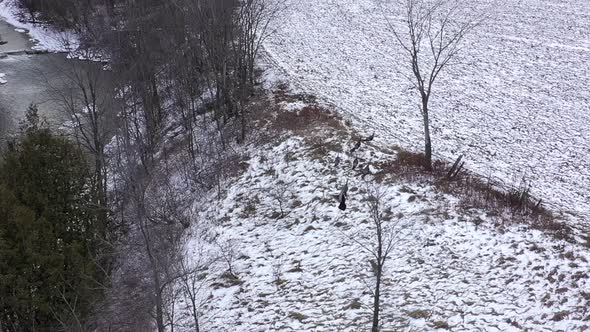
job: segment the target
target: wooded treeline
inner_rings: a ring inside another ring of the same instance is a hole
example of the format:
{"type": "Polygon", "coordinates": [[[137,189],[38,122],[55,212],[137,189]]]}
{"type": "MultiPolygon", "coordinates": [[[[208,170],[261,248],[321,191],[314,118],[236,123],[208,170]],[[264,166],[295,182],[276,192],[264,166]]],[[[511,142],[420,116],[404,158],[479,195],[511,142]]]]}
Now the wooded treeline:
{"type": "Polygon", "coordinates": [[[94,204],[91,172],[82,150],[67,138],[53,133],[39,118],[35,107],[30,107],[19,138],[10,143],[0,163],[0,331],[65,331],[81,330],[83,325],[82,317],[87,317],[101,298],[101,290],[108,277],[111,262],[102,255],[109,251],[105,246],[107,227],[99,206],[94,204]]]}
{"type": "MultiPolygon", "coordinates": [[[[93,208],[92,225],[102,225],[101,250],[86,259],[96,263],[95,268],[110,275],[98,285],[83,285],[82,289],[93,289],[88,305],[70,308],[67,319],[60,324],[60,317],[48,311],[43,324],[34,316],[24,318],[22,325],[11,325],[11,314],[0,316],[0,326],[7,331],[55,330],[55,325],[66,331],[137,331],[155,327],[160,332],[175,327],[174,299],[178,297],[178,284],[184,285],[192,306],[193,329],[199,330],[199,310],[194,288],[203,267],[183,260],[183,233],[190,225],[196,223],[194,202],[221,184],[226,173],[236,166],[237,157],[230,145],[243,143],[250,129],[249,102],[256,92],[255,60],[263,40],[269,34],[268,25],[280,9],[276,1],[258,0],[95,0],[75,1],[19,0],[24,20],[48,23],[61,28],[76,31],[81,38],[77,54],[94,57],[99,53],[112,74],[106,85],[103,70],[95,66],[63,68],[70,81],[66,88],[53,90],[54,99],[71,116],[73,140],[89,157],[88,176],[85,180],[86,203],[93,208]]],[[[28,303],[33,310],[43,306],[52,308],[53,303],[28,303]]]]}

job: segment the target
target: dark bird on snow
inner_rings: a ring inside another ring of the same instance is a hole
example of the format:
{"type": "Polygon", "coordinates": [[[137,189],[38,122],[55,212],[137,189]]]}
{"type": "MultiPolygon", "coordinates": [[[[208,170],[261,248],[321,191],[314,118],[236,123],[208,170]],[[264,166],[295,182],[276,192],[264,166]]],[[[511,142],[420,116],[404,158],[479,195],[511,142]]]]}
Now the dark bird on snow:
{"type": "Polygon", "coordinates": [[[335,160],[334,165],[336,167],[338,166],[341,160],[340,156],[337,156],[335,160]]]}
{"type": "Polygon", "coordinates": [[[353,162],[352,169],[354,170],[357,166],[359,162],[358,158],[355,158],[353,162]]]}
{"type": "Polygon", "coordinates": [[[350,151],[350,153],[352,153],[359,149],[361,145],[361,142],[363,142],[359,139],[350,151]]]}
{"type": "Polygon", "coordinates": [[[362,141],[367,142],[368,142],[373,140],[375,135],[375,132],[373,132],[373,133],[362,141]]]}
{"type": "Polygon", "coordinates": [[[344,211],[346,209],[346,205],[345,200],[346,202],[346,196],[342,195],[340,198],[340,203],[338,207],[340,210],[344,211]]]}
{"type": "Polygon", "coordinates": [[[347,195],[348,189],[348,179],[346,183],[341,189],[341,191],[338,197],[338,199],[340,203],[338,207],[340,210],[344,211],[346,208],[346,203],[345,203],[347,195]]]}
{"type": "Polygon", "coordinates": [[[370,175],[371,173],[369,164],[367,164],[358,174],[359,176],[360,174],[363,179],[366,175],[370,175]]]}

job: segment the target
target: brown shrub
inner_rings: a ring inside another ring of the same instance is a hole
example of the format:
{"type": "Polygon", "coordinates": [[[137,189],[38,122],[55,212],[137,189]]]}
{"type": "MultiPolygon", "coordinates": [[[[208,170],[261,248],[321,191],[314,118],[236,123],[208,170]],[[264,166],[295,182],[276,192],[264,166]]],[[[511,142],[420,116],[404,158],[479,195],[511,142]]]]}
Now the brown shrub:
{"type": "Polygon", "coordinates": [[[276,104],[283,102],[291,103],[295,102],[300,101],[311,104],[315,104],[317,100],[315,96],[307,94],[293,94],[290,90],[289,84],[285,82],[281,82],[283,83],[278,84],[276,91],[274,91],[274,99],[276,104]]]}
{"type": "Polygon", "coordinates": [[[391,176],[395,179],[401,179],[409,181],[415,181],[439,177],[443,174],[445,164],[439,161],[433,161],[433,167],[431,171],[427,171],[425,167],[425,158],[423,153],[417,153],[401,149],[397,146],[393,148],[396,152],[396,158],[386,161],[377,163],[376,168],[381,170],[375,174],[376,181],[380,182],[384,181],[387,176],[391,176]]]}
{"type": "Polygon", "coordinates": [[[272,124],[272,126],[275,130],[282,131],[288,130],[297,134],[308,133],[321,127],[334,129],[338,131],[345,131],[345,128],[340,118],[331,112],[316,105],[309,105],[298,111],[278,111],[277,115],[272,124]]]}
{"type": "Polygon", "coordinates": [[[447,175],[453,164],[438,160],[433,161],[433,171],[425,171],[424,154],[407,151],[395,146],[394,150],[398,153],[395,159],[381,162],[376,165],[380,171],[374,176],[378,182],[382,182],[388,177],[410,181],[427,181],[433,184],[437,189],[446,194],[450,194],[461,199],[459,206],[465,210],[474,209],[482,209],[487,211],[489,215],[504,216],[509,215],[513,221],[529,224],[531,227],[545,231],[558,239],[573,241],[573,229],[564,222],[558,221],[552,213],[541,205],[529,192],[529,188],[524,186],[508,189],[490,179],[485,179],[478,175],[463,169],[456,177],[449,179],[447,175]]]}
{"type": "Polygon", "coordinates": [[[329,141],[325,140],[317,139],[317,137],[309,137],[305,139],[306,146],[309,146],[310,151],[310,155],[313,160],[320,160],[324,158],[331,152],[343,153],[342,145],[332,140],[329,141]]]}

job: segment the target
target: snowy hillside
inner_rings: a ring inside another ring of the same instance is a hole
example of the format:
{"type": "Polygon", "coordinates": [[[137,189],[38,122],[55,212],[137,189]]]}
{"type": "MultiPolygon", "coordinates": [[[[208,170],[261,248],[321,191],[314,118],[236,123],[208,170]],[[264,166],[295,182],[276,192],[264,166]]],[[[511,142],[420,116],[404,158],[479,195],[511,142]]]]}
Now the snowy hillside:
{"type": "MultiPolygon", "coordinates": [[[[590,79],[590,8],[586,0],[514,0],[495,2],[479,0],[474,3],[489,14],[489,19],[468,37],[459,63],[443,74],[434,94],[432,108],[435,153],[446,159],[453,159],[464,153],[471,168],[484,176],[492,175],[508,183],[518,183],[523,176],[530,182],[533,193],[549,202],[554,209],[576,214],[573,220],[584,219],[590,215],[590,130],[590,91],[586,86],[590,79]]],[[[407,60],[402,57],[375,0],[287,0],[288,8],[275,26],[276,32],[263,45],[271,59],[288,73],[291,81],[304,91],[317,95],[323,101],[337,106],[356,127],[368,131],[376,129],[383,142],[392,143],[402,141],[404,147],[418,149],[422,147],[422,129],[418,109],[418,97],[410,92],[410,85],[398,74],[400,70],[409,70],[407,60]]]]}
{"type": "MultiPolygon", "coordinates": [[[[355,153],[348,152],[356,133],[336,118],[308,105],[309,99],[288,97],[273,122],[280,127],[291,128],[260,147],[251,146],[245,172],[226,186],[220,199],[213,198],[200,209],[199,220],[208,221],[209,228],[201,222],[193,228],[186,257],[203,265],[203,272],[197,286],[201,331],[366,331],[370,325],[372,272],[369,255],[362,247],[371,244],[373,231],[367,201],[369,194],[379,193],[385,217],[390,225],[395,225],[397,244],[386,266],[382,309],[383,331],[581,331],[588,328],[588,254],[586,248],[555,239],[542,231],[514,222],[503,212],[470,207],[465,198],[442,193],[428,179],[412,178],[388,170],[385,165],[399,157],[398,149],[378,143],[367,142],[355,153]],[[347,210],[340,211],[335,197],[346,180],[350,189],[347,210]],[[214,264],[202,264],[211,252],[217,252],[220,257],[214,264]],[[372,174],[362,177],[359,173],[367,164],[372,174]],[[212,235],[221,244],[210,251],[212,235]],[[353,158],[358,158],[359,166],[352,170],[353,158]]],[[[183,287],[179,287],[176,303],[177,330],[192,330],[190,302],[183,287]]]]}
{"type": "MultiPolygon", "coordinates": [[[[225,53],[188,52],[218,38],[217,31],[195,23],[196,30],[185,30],[192,19],[218,21],[224,32],[233,23],[212,19],[213,11],[205,10],[198,19],[190,15],[222,2],[155,2],[143,10],[153,15],[133,14],[136,3],[120,1],[120,13],[137,33],[116,33],[121,49],[111,58],[124,81],[116,90],[121,109],[112,138],[105,148],[108,192],[113,194],[112,212],[124,230],[112,247],[116,253],[104,303],[93,304],[93,330],[197,332],[304,332],[369,331],[372,321],[375,281],[376,218],[395,245],[384,265],[380,311],[381,331],[498,331],[536,331],[549,332],[590,331],[590,212],[590,7],[585,0],[472,0],[489,12],[489,19],[468,37],[458,62],[442,74],[431,103],[435,167],[430,173],[419,164],[423,136],[417,96],[401,73],[409,68],[375,0],[284,0],[287,7],[271,25],[273,33],[266,39],[246,91],[231,81],[239,70],[227,70],[227,60],[212,70],[225,53]],[[153,34],[143,48],[157,56],[134,60],[144,29],[153,34]],[[468,166],[456,176],[447,176],[450,163],[463,153],[468,166]],[[163,47],[163,40],[178,40],[162,31],[190,39],[192,44],[163,47]],[[498,191],[499,185],[521,186],[518,191],[498,191]],[[524,177],[535,199],[521,189],[524,177]],[[346,209],[341,203],[343,188],[347,188],[346,209]],[[152,66],[150,80],[141,71],[152,66]],[[160,28],[160,21],[178,29],[160,28]]],[[[79,44],[75,36],[38,25],[18,22],[13,0],[0,0],[0,16],[31,37],[37,51],[68,51],[79,44]]],[[[0,88],[7,83],[0,67],[0,88]]],[[[236,43],[229,37],[219,47],[236,43]]],[[[82,114],[95,116],[88,106],[82,114]]]]}

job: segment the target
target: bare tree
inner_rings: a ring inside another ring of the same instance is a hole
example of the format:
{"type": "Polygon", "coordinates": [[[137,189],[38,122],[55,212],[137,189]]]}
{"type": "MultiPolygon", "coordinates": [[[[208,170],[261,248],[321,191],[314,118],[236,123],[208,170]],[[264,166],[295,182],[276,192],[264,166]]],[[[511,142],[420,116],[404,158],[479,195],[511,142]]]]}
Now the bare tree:
{"type": "Polygon", "coordinates": [[[237,73],[236,78],[239,83],[236,90],[238,111],[241,121],[241,128],[239,137],[240,141],[244,141],[246,134],[246,114],[245,103],[252,92],[255,82],[255,61],[262,44],[273,32],[269,27],[272,22],[277,19],[278,15],[284,8],[284,0],[248,0],[241,1],[237,11],[238,37],[234,41],[234,46],[236,55],[237,73]]]}
{"type": "Polygon", "coordinates": [[[219,253],[220,259],[224,261],[227,265],[227,276],[231,278],[237,279],[234,267],[239,254],[239,250],[237,240],[229,237],[216,239],[216,243],[219,249],[219,253]]]}
{"type": "Polygon", "coordinates": [[[145,283],[150,295],[148,308],[159,332],[166,331],[166,318],[172,313],[166,312],[166,301],[171,298],[173,285],[183,274],[179,264],[181,253],[183,230],[188,227],[190,218],[190,199],[185,188],[178,187],[184,182],[175,179],[178,172],[163,146],[163,137],[157,132],[149,129],[149,120],[144,116],[142,107],[133,100],[143,100],[131,90],[130,95],[122,104],[123,108],[120,113],[122,124],[116,145],[115,172],[116,184],[114,190],[119,197],[121,204],[119,208],[121,218],[125,219],[129,225],[128,240],[138,255],[134,258],[143,263],[145,271],[138,271],[144,277],[138,280],[145,283]]]}
{"type": "Polygon", "coordinates": [[[63,81],[67,83],[49,86],[50,93],[55,101],[70,118],[74,125],[70,128],[75,140],[92,156],[94,174],[92,187],[96,208],[102,220],[106,222],[108,206],[107,197],[107,188],[108,176],[106,147],[116,132],[117,128],[115,109],[114,88],[110,83],[110,76],[113,74],[92,63],[87,63],[73,60],[55,69],[62,73],[63,81]]]}
{"type": "Polygon", "coordinates": [[[286,205],[293,196],[291,189],[293,185],[293,181],[287,182],[281,179],[278,179],[279,176],[277,174],[277,179],[268,193],[271,199],[277,203],[279,212],[278,219],[282,219],[289,214],[289,211],[285,211],[286,205]]]}
{"type": "Polygon", "coordinates": [[[408,80],[419,94],[421,103],[419,108],[423,119],[425,164],[427,170],[432,170],[432,148],[430,130],[429,104],[434,85],[441,72],[447,67],[460,51],[465,36],[480,24],[482,15],[476,15],[469,4],[464,1],[446,0],[378,0],[390,31],[393,35],[397,43],[401,46],[410,65],[412,74],[407,76],[408,80]],[[401,7],[403,23],[393,22],[390,17],[391,12],[401,7]],[[402,32],[400,25],[405,25],[406,33],[402,32]],[[390,6],[396,6],[393,10],[390,6]]]}
{"type": "Polygon", "coordinates": [[[378,332],[380,328],[381,297],[383,292],[383,279],[386,262],[390,259],[392,253],[397,244],[409,235],[409,231],[408,224],[399,218],[392,216],[391,208],[384,209],[382,205],[385,198],[385,194],[377,188],[371,188],[367,197],[367,205],[369,213],[370,232],[363,229],[347,235],[349,239],[360,247],[370,257],[369,261],[374,278],[374,284],[369,287],[373,297],[372,312],[372,332],[378,332]]]}
{"type": "MultiPolygon", "coordinates": [[[[179,0],[165,1],[89,0],[87,5],[92,15],[80,18],[85,25],[80,50],[105,55],[113,74],[113,86],[104,87],[103,72],[99,66],[73,66],[62,71],[69,82],[67,88],[60,87],[55,96],[73,120],[76,139],[91,152],[95,161],[97,205],[113,211],[111,216],[125,231],[113,246],[118,265],[113,269],[113,285],[105,286],[105,293],[109,299],[104,318],[96,318],[96,324],[104,324],[105,329],[144,330],[150,315],[158,331],[173,328],[174,315],[169,304],[174,298],[173,285],[180,280],[192,287],[193,316],[198,327],[198,304],[195,295],[201,281],[198,269],[187,270],[180,264],[182,236],[190,221],[187,211],[196,192],[209,190],[212,183],[216,180],[219,193],[224,170],[233,166],[230,152],[224,153],[218,146],[225,148],[224,130],[236,128],[235,134],[243,141],[246,130],[246,109],[254,87],[254,63],[262,41],[270,34],[269,23],[278,13],[272,0],[179,0]],[[184,164],[195,174],[178,171],[179,146],[185,143],[192,162],[184,164]],[[124,318],[113,325],[109,320],[118,310],[124,318]],[[118,93],[114,103],[104,92],[105,88],[118,93]],[[177,188],[185,182],[195,183],[193,188],[177,188]],[[134,293],[134,298],[122,297],[120,293],[134,293]],[[133,316],[141,318],[141,324],[131,322],[133,316]],[[223,128],[233,116],[233,127],[223,128]]],[[[219,244],[231,278],[235,276],[233,268],[237,253],[232,240],[219,244]]]]}
{"type": "Polygon", "coordinates": [[[285,282],[282,278],[284,271],[285,264],[285,260],[283,256],[279,254],[279,256],[278,257],[274,259],[274,261],[272,265],[272,269],[273,281],[277,287],[277,289],[285,282]]]}
{"type": "Polygon", "coordinates": [[[193,319],[195,332],[200,332],[201,325],[200,322],[200,312],[207,299],[203,296],[202,291],[206,285],[207,269],[219,258],[215,255],[212,255],[201,246],[199,246],[194,254],[189,259],[186,253],[184,258],[181,262],[182,276],[180,279],[180,287],[188,301],[186,301],[187,308],[190,312],[193,319]]]}

